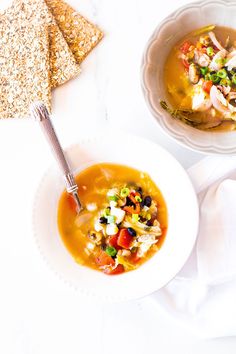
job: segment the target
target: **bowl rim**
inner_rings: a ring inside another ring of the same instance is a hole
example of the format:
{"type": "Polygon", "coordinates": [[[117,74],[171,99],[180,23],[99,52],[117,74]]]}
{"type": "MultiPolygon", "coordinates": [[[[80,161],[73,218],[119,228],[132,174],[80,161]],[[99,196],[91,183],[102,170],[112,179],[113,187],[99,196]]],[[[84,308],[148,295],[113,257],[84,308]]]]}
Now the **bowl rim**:
{"type": "MultiPolygon", "coordinates": [[[[34,196],[32,212],[32,232],[36,246],[42,260],[54,274],[58,278],[63,281],[64,284],[68,285],[76,291],[88,298],[102,302],[106,302],[111,303],[132,300],[138,299],[152,294],[157,291],[160,287],[156,288],[151,291],[143,289],[140,296],[140,293],[131,297],[124,294],[116,296],[102,296],[97,294],[92,291],[74,284],[73,282],[65,278],[63,274],[55,268],[53,262],[51,262],[43,249],[37,229],[36,217],[37,209],[37,201],[41,192],[41,189],[50,174],[50,170],[53,168],[52,163],[41,176],[34,196]]],[[[194,247],[198,233],[199,225],[199,210],[197,198],[192,182],[186,171],[176,158],[173,155],[160,145],[150,140],[130,134],[125,134],[125,136],[133,137],[135,139],[155,145],[167,155],[169,155],[184,173],[192,188],[193,213],[196,218],[194,222],[194,230],[192,238],[191,249],[189,248],[182,258],[181,264],[171,277],[161,287],[163,287],[169,283],[181,270],[187,261],[194,247]]],[[[81,139],[76,143],[70,145],[65,149],[66,155],[75,148],[91,141],[100,141],[101,135],[86,139],[81,139]]],[[[93,161],[92,165],[98,163],[93,161]]],[[[85,168],[84,166],[81,171],[85,168]]]]}
{"type": "MultiPolygon", "coordinates": [[[[235,1],[231,0],[208,0],[206,1],[203,0],[199,1],[195,1],[182,6],[173,11],[162,20],[156,27],[150,36],[144,48],[142,57],[141,61],[140,72],[140,81],[141,87],[145,101],[154,120],[161,128],[164,133],[173,140],[182,146],[191,150],[192,151],[201,153],[207,155],[236,155],[236,142],[235,146],[225,148],[221,146],[212,144],[200,145],[194,142],[195,141],[187,136],[187,135],[179,133],[176,129],[173,132],[165,123],[165,112],[160,110],[156,110],[151,101],[151,90],[146,82],[146,71],[148,63],[147,57],[152,44],[156,41],[158,37],[158,33],[161,29],[165,25],[178,19],[181,14],[188,9],[201,8],[210,4],[214,5],[218,4],[229,8],[233,5],[236,5],[235,1]]],[[[202,134],[208,135],[210,133],[222,135],[225,132],[213,132],[201,131],[201,135],[202,134]]],[[[236,132],[227,132],[227,134],[233,133],[236,135],[236,132]]]]}

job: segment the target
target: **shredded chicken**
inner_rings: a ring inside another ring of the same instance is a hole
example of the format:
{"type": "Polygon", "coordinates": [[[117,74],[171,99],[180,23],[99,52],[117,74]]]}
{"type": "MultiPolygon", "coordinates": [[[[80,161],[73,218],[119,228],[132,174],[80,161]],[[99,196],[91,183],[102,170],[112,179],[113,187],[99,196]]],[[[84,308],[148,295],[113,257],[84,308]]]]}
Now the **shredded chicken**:
{"type": "Polygon", "coordinates": [[[228,69],[229,70],[233,70],[231,69],[236,68],[236,55],[232,57],[230,57],[232,58],[228,60],[225,65],[228,69]]]}
{"type": "Polygon", "coordinates": [[[132,222],[132,218],[128,216],[127,216],[123,222],[123,227],[127,228],[131,227],[138,233],[142,235],[152,234],[156,236],[160,236],[162,233],[159,222],[156,226],[151,226],[149,227],[146,225],[142,223],[138,222],[132,222]]]}
{"type": "Polygon", "coordinates": [[[194,85],[194,94],[192,100],[192,109],[198,111],[205,111],[209,109],[212,105],[212,104],[211,100],[209,96],[202,88],[202,81],[201,79],[197,85],[194,85]]]}
{"type": "Polygon", "coordinates": [[[220,51],[225,50],[223,47],[216,38],[215,34],[213,32],[209,32],[209,36],[213,43],[220,51]]]}
{"type": "Polygon", "coordinates": [[[208,55],[206,54],[204,54],[200,56],[198,60],[198,64],[202,67],[207,67],[209,65],[210,61],[210,59],[208,55]]]}
{"type": "Polygon", "coordinates": [[[226,114],[226,117],[228,117],[228,114],[234,113],[236,112],[236,108],[228,102],[224,96],[218,88],[217,90],[217,87],[213,85],[210,92],[210,95],[213,106],[219,111],[224,114],[226,114]]]}
{"type": "Polygon", "coordinates": [[[216,71],[220,70],[224,65],[223,59],[225,58],[227,53],[225,49],[223,49],[221,50],[215,54],[209,66],[210,69],[216,71]]]}

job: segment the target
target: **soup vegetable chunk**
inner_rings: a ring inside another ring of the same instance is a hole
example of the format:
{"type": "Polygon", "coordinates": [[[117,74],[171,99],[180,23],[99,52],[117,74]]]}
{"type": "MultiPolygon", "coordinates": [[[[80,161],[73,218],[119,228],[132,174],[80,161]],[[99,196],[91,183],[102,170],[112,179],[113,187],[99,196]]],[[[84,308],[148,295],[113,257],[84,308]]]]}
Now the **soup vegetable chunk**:
{"type": "Polygon", "coordinates": [[[135,269],[153,255],[161,246],[167,230],[167,211],[165,202],[158,188],[147,174],[125,166],[104,163],[91,166],[79,174],[76,179],[79,189],[79,193],[84,209],[80,215],[76,214],[76,207],[71,196],[64,191],[59,203],[58,214],[58,223],[61,236],[66,246],[77,262],[110,275],[118,274],[135,269]]]}
{"type": "Polygon", "coordinates": [[[188,35],[171,50],[166,62],[164,72],[164,77],[170,103],[174,107],[171,109],[163,100],[161,103],[162,107],[168,111],[174,117],[196,128],[205,130],[212,129],[219,131],[222,130],[234,130],[236,126],[236,31],[232,29],[223,27],[218,27],[211,25],[198,30],[188,35]]]}

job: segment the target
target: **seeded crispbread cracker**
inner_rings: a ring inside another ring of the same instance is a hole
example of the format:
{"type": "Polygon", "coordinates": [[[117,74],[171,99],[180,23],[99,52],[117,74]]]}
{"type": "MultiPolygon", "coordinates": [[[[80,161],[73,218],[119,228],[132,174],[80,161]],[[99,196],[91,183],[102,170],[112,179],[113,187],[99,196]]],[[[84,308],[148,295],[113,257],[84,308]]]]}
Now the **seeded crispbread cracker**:
{"type": "Polygon", "coordinates": [[[29,26],[28,29],[32,36],[28,36],[25,28],[19,29],[15,32],[8,31],[8,36],[1,36],[0,41],[0,118],[19,118],[28,116],[28,107],[33,101],[42,100],[50,110],[51,92],[49,59],[48,42],[48,34],[46,30],[35,26],[29,26]],[[40,56],[40,61],[37,60],[40,56]]]}
{"type": "Polygon", "coordinates": [[[26,13],[29,20],[37,25],[45,26],[46,24],[48,30],[49,46],[50,73],[51,77],[51,88],[56,87],[64,83],[70,79],[73,78],[79,74],[81,70],[72,53],[64,37],[59,28],[55,19],[44,0],[15,0],[21,2],[24,6],[24,12],[26,13]]]}
{"type": "Polygon", "coordinates": [[[96,26],[91,23],[77,12],[68,4],[61,0],[45,0],[55,19],[77,62],[81,63],[92,49],[96,46],[103,36],[102,31],[96,26]]]}
{"type": "MultiPolygon", "coordinates": [[[[96,33],[96,28],[80,16],[82,23],[83,32],[80,36],[78,42],[80,46],[79,49],[84,45],[82,39],[84,35],[84,42],[87,43],[91,42],[90,49],[88,44],[84,52],[84,56],[80,55],[80,60],[72,54],[72,48],[75,43],[74,31],[73,27],[68,28],[67,32],[62,34],[55,19],[44,0],[14,0],[13,5],[4,12],[0,17],[0,88],[1,92],[0,105],[0,118],[27,117],[30,103],[39,99],[44,102],[50,111],[51,93],[51,89],[78,75],[80,69],[78,64],[96,44],[99,40],[92,40],[92,33],[96,33]],[[86,40],[86,33],[85,25],[92,28],[88,42],[86,40]],[[65,39],[66,35],[71,37],[71,50],[65,39]],[[72,31],[69,35],[68,31],[72,31]]],[[[63,10],[67,4],[63,2],[63,10]]],[[[68,16],[65,21],[70,21],[68,16]]]]}
{"type": "Polygon", "coordinates": [[[44,0],[15,0],[12,6],[5,11],[0,17],[0,57],[2,61],[0,65],[0,87],[1,97],[0,118],[28,117],[29,104],[37,99],[41,99],[50,111],[51,91],[52,87],[59,85],[76,76],[80,71],[79,65],[76,63],[75,59],[44,0]]]}

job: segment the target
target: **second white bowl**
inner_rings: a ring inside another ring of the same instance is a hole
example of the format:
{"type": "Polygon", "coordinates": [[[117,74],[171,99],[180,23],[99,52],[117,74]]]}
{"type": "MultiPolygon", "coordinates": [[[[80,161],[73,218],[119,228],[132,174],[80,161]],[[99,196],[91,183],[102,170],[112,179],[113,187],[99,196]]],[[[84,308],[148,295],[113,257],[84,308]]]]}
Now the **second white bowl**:
{"type": "Polygon", "coordinates": [[[211,24],[236,28],[236,3],[233,1],[227,1],[220,0],[216,1],[204,1],[191,3],[179,9],[167,17],[156,29],[149,40],[143,57],[142,70],[142,86],[144,95],[147,103],[152,113],[156,120],[166,133],[172,137],[181,144],[191,149],[208,154],[236,154],[236,131],[230,132],[214,132],[200,131],[172,118],[169,114],[160,107],[160,100],[164,100],[168,101],[165,90],[163,76],[163,70],[165,61],[170,50],[180,39],[193,30],[211,24]]]}

